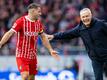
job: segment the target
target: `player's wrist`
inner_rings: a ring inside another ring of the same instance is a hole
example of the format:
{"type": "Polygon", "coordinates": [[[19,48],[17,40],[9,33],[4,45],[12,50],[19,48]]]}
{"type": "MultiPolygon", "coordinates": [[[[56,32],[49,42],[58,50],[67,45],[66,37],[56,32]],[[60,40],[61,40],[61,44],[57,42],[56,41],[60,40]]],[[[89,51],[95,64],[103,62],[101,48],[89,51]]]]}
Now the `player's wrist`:
{"type": "Polygon", "coordinates": [[[52,35],[52,40],[54,37],[54,35],[52,35]]]}
{"type": "Polygon", "coordinates": [[[52,35],[52,39],[54,39],[56,35],[54,35],[56,34],[52,35]]]}
{"type": "Polygon", "coordinates": [[[53,50],[54,49],[49,49],[50,54],[53,50]]]}

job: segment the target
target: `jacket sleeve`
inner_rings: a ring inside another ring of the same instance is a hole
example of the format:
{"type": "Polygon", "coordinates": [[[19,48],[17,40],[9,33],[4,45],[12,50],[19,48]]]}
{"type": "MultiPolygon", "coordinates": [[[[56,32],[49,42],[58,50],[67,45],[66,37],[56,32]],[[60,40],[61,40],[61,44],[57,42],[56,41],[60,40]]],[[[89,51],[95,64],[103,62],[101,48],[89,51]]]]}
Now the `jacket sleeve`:
{"type": "Polygon", "coordinates": [[[103,22],[103,30],[107,35],[107,22],[103,22]]]}
{"type": "Polygon", "coordinates": [[[72,29],[65,32],[59,32],[55,34],[54,35],[54,40],[61,40],[59,39],[63,40],[61,39],[65,40],[72,39],[78,37],[79,37],[79,25],[76,26],[76,27],[72,29]]]}

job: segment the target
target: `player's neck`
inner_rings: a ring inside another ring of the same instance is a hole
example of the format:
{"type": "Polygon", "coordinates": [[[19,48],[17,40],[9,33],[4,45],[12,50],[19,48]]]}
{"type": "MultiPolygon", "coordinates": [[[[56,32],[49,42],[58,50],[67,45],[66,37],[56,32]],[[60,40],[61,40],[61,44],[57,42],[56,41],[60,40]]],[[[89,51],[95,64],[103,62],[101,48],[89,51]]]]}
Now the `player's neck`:
{"type": "Polygon", "coordinates": [[[32,17],[34,16],[28,15],[27,14],[27,18],[32,22],[35,22],[36,19],[34,18],[32,17]]]}

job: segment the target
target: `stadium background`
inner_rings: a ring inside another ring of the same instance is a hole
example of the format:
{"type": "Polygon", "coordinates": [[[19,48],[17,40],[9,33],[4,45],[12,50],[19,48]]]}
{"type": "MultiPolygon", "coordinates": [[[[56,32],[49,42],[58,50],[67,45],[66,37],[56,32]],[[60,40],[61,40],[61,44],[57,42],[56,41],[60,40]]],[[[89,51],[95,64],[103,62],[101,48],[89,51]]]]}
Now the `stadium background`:
{"type": "MultiPolygon", "coordinates": [[[[26,8],[30,3],[34,2],[41,3],[42,5],[42,14],[41,19],[44,24],[45,28],[45,32],[48,34],[53,34],[57,32],[62,32],[71,29],[76,26],[79,22],[80,20],[79,16],[79,12],[82,8],[87,7],[88,7],[92,10],[93,16],[98,18],[107,21],[107,0],[0,0],[0,38],[2,37],[4,33],[10,29],[15,20],[21,16],[26,14],[26,8]]],[[[61,41],[51,41],[51,43],[55,50],[59,51],[59,55],[61,56],[61,60],[59,62],[54,59],[50,56],[48,52],[43,46],[39,37],[38,42],[38,68],[39,72],[37,76],[35,76],[36,78],[36,80],[94,80],[92,66],[91,67],[91,62],[88,57],[83,44],[80,38],[71,40],[61,41]]],[[[15,59],[15,53],[16,39],[17,39],[15,34],[3,47],[4,48],[0,49],[0,80],[20,80],[20,75],[18,71],[17,70],[15,59]]],[[[105,69],[104,76],[106,71],[105,69]]],[[[105,80],[106,80],[106,76],[105,75],[105,80]]]]}

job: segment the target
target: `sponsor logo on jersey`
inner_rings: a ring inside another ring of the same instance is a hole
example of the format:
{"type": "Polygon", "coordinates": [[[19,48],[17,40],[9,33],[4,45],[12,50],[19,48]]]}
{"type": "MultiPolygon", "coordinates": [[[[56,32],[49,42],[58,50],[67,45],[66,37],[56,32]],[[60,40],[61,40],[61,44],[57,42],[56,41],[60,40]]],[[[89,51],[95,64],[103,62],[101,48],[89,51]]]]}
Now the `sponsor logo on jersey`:
{"type": "Polygon", "coordinates": [[[25,32],[24,34],[27,36],[37,36],[39,34],[36,32],[25,32]]]}

